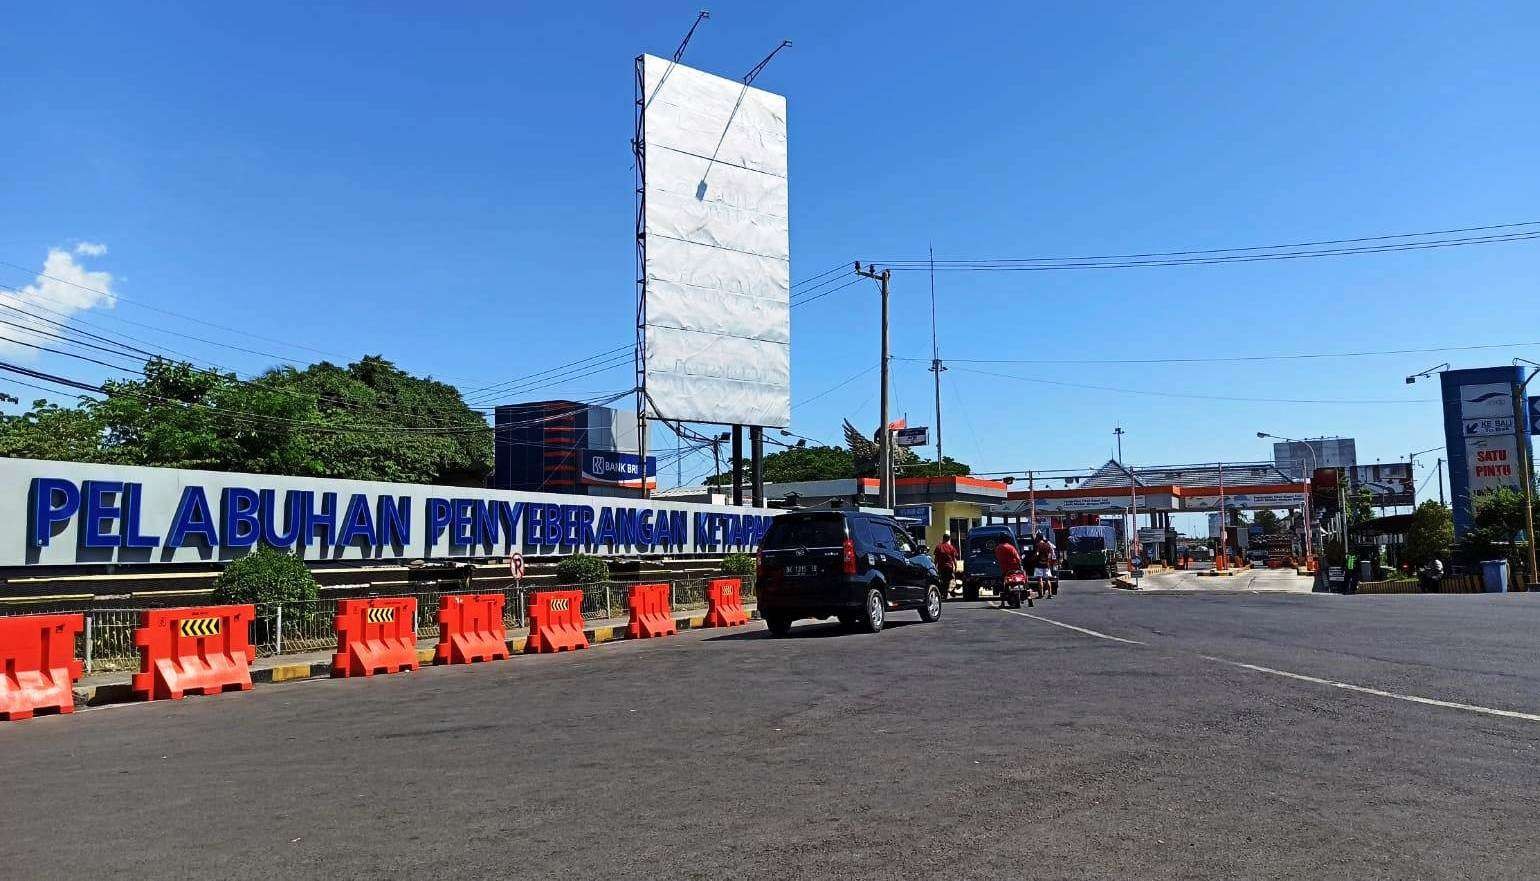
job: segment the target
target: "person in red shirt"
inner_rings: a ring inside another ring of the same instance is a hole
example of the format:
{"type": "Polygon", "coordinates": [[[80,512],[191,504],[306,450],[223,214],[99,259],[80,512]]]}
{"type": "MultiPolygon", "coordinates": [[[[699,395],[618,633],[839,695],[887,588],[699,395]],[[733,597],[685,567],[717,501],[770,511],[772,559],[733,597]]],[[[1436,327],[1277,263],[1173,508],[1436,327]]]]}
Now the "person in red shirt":
{"type": "Polygon", "coordinates": [[[934,558],[937,568],[942,580],[942,588],[943,596],[949,595],[955,578],[958,553],[956,547],[952,544],[950,534],[944,534],[942,540],[935,549],[934,558]]]}
{"type": "MultiPolygon", "coordinates": [[[[1007,604],[1006,592],[1004,588],[1004,582],[1012,575],[1019,575],[1026,578],[1021,556],[1014,542],[1007,540],[1002,540],[995,546],[994,551],[1001,573],[1002,583],[1001,604],[1000,608],[1005,608],[1007,604]]],[[[1033,604],[1030,594],[1023,584],[1023,593],[1026,597],[1029,608],[1033,604]]]]}

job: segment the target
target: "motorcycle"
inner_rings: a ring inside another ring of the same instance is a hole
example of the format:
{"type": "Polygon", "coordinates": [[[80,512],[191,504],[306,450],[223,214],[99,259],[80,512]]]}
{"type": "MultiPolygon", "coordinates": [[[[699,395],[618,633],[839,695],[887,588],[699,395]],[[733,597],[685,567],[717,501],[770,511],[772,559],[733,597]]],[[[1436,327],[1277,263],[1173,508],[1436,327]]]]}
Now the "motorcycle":
{"type": "Polygon", "coordinates": [[[1025,572],[1016,572],[1005,576],[1002,583],[1003,596],[1007,606],[1011,608],[1020,608],[1024,597],[1029,608],[1034,605],[1028,590],[1028,580],[1025,572]]]}

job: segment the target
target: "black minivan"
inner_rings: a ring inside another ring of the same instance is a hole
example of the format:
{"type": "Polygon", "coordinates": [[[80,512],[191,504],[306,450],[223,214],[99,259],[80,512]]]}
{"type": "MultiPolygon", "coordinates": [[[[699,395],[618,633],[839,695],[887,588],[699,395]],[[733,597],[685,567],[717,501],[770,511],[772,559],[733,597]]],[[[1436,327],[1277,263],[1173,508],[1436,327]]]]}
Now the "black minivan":
{"type": "Polygon", "coordinates": [[[772,635],[786,636],[794,619],[837,617],[842,623],[874,633],[881,631],[888,611],[916,608],[925,622],[937,621],[941,611],[940,577],[927,549],[890,516],[857,511],[822,510],[793,512],[775,516],[762,540],[758,558],[756,588],[758,608],[772,635]]]}

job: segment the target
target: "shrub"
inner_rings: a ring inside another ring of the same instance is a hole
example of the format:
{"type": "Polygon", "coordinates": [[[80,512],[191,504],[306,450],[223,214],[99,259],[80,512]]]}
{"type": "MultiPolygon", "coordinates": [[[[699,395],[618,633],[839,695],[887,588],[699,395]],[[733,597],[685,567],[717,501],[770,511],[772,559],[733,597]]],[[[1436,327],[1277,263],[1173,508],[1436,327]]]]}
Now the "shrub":
{"type": "Polygon", "coordinates": [[[742,553],[734,553],[724,557],[721,566],[721,571],[725,576],[742,577],[752,577],[756,571],[756,561],[754,556],[742,553]]]}
{"type": "Polygon", "coordinates": [[[250,554],[228,564],[214,582],[213,601],[220,603],[247,603],[264,604],[317,600],[318,586],[311,572],[299,557],[270,547],[262,547],[250,554]]]}
{"type": "Polygon", "coordinates": [[[556,580],[559,585],[583,585],[603,582],[610,580],[610,571],[608,563],[600,557],[579,553],[570,556],[560,561],[556,568],[556,580]]]}

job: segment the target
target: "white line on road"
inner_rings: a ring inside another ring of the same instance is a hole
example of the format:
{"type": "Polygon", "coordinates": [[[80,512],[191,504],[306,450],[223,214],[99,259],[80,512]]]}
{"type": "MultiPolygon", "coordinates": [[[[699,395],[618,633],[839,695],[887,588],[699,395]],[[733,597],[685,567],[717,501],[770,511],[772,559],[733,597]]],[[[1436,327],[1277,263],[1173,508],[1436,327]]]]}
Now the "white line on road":
{"type": "Polygon", "coordinates": [[[1008,613],[1050,624],[1098,638],[1133,645],[1146,645],[1142,642],[1114,636],[1036,615],[1009,609],[1005,609],[1008,613]]]}
{"type": "Polygon", "coordinates": [[[1403,694],[1300,674],[1206,655],[1198,655],[1204,659],[1262,673],[1378,696],[1410,702],[1459,710],[1500,717],[1540,722],[1540,715],[1485,707],[1418,696],[1403,694]]]}

